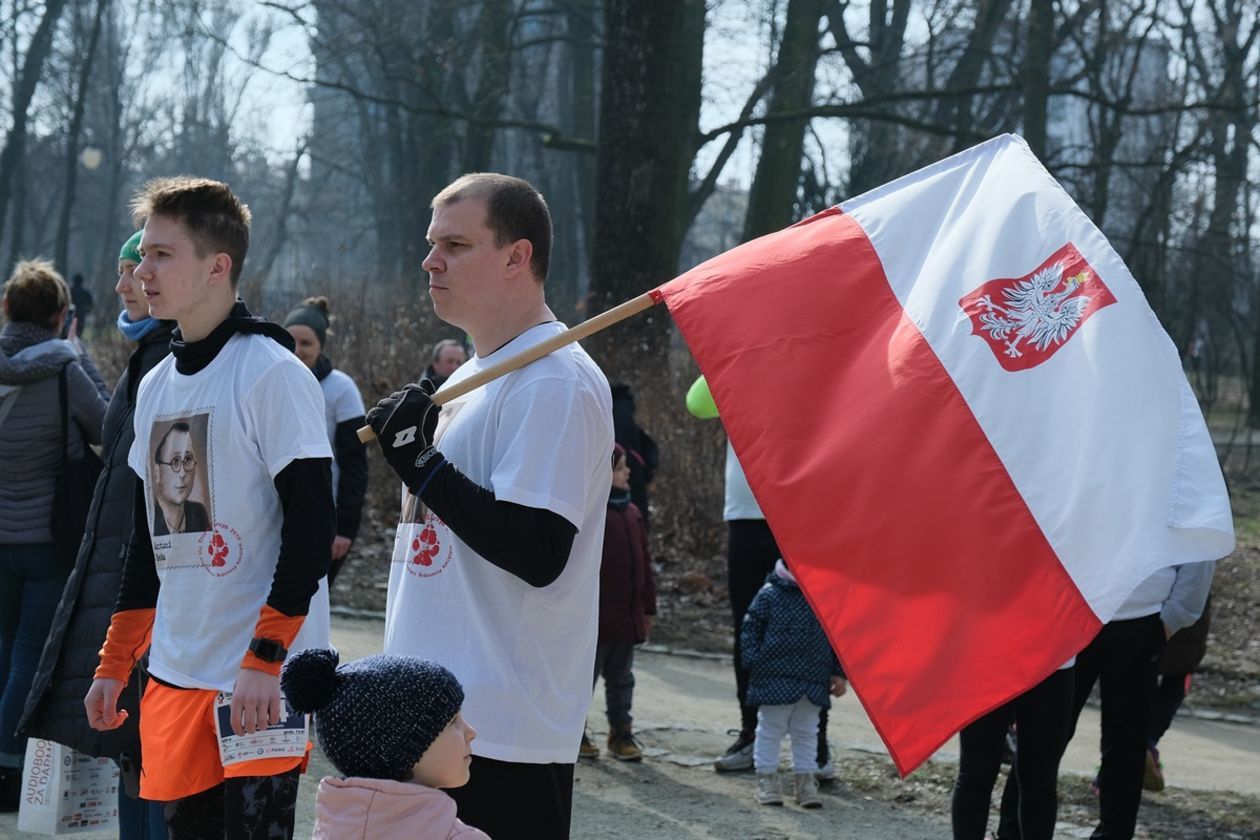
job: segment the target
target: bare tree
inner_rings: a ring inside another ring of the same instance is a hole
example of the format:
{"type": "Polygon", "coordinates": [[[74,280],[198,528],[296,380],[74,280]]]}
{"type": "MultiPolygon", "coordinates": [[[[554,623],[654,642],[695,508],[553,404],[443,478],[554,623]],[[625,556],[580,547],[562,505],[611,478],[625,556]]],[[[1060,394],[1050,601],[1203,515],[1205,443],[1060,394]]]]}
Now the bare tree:
{"type": "MultiPolygon", "coordinates": [[[[808,119],[799,118],[766,125],[760,155],[751,186],[743,236],[747,240],[778,230],[792,222],[802,170],[802,150],[808,119]]],[[[823,0],[789,0],[775,64],[771,73],[772,87],[767,107],[767,114],[800,111],[812,105],[818,59],[820,55],[819,28],[827,2],[823,0]]]]}
{"type": "MultiPolygon", "coordinates": [[[[597,169],[597,200],[588,311],[599,312],[668,280],[675,273],[685,229],[688,181],[700,108],[705,11],[703,1],[607,0],[604,13],[605,33],[597,169]]],[[[665,313],[652,311],[615,332],[598,334],[588,345],[611,379],[624,378],[638,363],[662,364],[668,347],[669,321],[665,313]]]]}
{"type": "MultiPolygon", "coordinates": [[[[12,126],[7,134],[4,148],[0,155],[0,234],[4,229],[9,205],[13,192],[13,181],[22,163],[27,141],[27,130],[30,105],[43,71],[44,64],[51,50],[53,34],[58,20],[65,6],[65,0],[48,0],[44,5],[40,21],[29,43],[19,71],[14,81],[12,105],[12,126]]],[[[22,224],[19,217],[17,224],[22,224]]]]}
{"type": "Polygon", "coordinates": [[[74,204],[78,169],[79,145],[87,97],[106,10],[112,0],[97,0],[90,32],[81,62],[71,120],[67,131],[65,181],[54,251],[56,263],[64,269],[67,265],[71,223],[71,211],[74,204]]]}

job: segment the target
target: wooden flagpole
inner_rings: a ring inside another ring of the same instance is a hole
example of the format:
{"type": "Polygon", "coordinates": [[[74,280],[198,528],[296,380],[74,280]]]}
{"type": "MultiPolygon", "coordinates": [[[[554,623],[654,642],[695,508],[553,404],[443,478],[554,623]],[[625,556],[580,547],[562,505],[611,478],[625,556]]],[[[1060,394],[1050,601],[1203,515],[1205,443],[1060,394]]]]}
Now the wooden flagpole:
{"type": "MultiPolygon", "coordinates": [[[[485,369],[447,388],[441,389],[432,396],[433,404],[440,406],[477,388],[543,357],[566,345],[583,339],[610,326],[648,309],[658,302],[649,291],[548,339],[519,354],[485,369]]],[[[371,426],[365,426],[357,430],[358,438],[365,444],[374,440],[376,436],[371,426]]]]}

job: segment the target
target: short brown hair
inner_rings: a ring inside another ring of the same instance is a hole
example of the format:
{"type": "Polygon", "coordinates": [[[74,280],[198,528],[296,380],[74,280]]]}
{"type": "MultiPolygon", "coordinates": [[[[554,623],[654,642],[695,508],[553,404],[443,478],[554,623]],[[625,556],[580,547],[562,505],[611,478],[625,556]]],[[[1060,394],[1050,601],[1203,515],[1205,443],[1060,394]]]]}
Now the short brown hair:
{"type": "Polygon", "coordinates": [[[130,204],[134,222],[138,228],[154,215],[179,220],[187,230],[199,257],[204,258],[210,254],[225,253],[232,259],[231,282],[234,289],[239,281],[249,244],[251,217],[250,209],[234,195],[227,184],[209,179],[189,176],[150,179],[133,197],[130,204]]]}
{"type": "Polygon", "coordinates": [[[495,246],[501,247],[520,239],[527,239],[533,246],[531,268],[538,282],[544,282],[548,276],[553,237],[551,216],[545,200],[536,188],[522,179],[496,173],[470,173],[462,176],[440,191],[430,203],[435,208],[455,203],[466,198],[483,199],[487,209],[486,225],[495,235],[495,246]]]}
{"type": "Polygon", "coordinates": [[[19,260],[5,285],[3,294],[8,310],[8,316],[11,321],[29,323],[49,327],[53,326],[59,313],[68,307],[71,301],[69,287],[51,262],[43,259],[19,260]]]}

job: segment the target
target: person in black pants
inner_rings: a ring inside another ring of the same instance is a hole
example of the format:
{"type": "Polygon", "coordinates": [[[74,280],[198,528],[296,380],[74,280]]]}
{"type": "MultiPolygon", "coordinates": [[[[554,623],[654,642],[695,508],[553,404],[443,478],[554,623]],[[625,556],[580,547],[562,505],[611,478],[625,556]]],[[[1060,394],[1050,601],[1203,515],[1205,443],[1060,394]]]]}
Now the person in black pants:
{"type": "Polygon", "coordinates": [[[1073,696],[1073,668],[1069,665],[1056,671],[1033,688],[975,721],[960,732],[960,758],[951,811],[954,840],[982,840],[987,826],[992,790],[1000,767],[1007,730],[1013,720],[1021,737],[1012,772],[1019,780],[1018,825],[1024,840],[1048,840],[1053,836],[1057,810],[1057,770],[1070,726],[1073,696]]]}
{"type": "MultiPolygon", "coordinates": [[[[741,728],[736,739],[714,763],[719,772],[752,769],[758,707],[747,703],[748,672],[741,665],[739,640],[743,618],[752,600],[781,555],[774,537],[754,497],[729,440],[727,444],[724,483],[724,518],[728,526],[728,589],[733,621],[734,656],[737,696],[741,711],[741,728]]],[[[701,419],[718,418],[717,408],[704,376],[700,376],[690,388],[686,398],[687,411],[701,419]]],[[[819,769],[818,778],[824,781],[834,778],[826,736],[828,717],[825,708],[820,715],[817,756],[819,769]]]]}
{"type": "Polygon", "coordinates": [[[740,633],[744,617],[755,595],[765,583],[767,576],[781,555],[774,537],[765,519],[739,519],[728,521],[728,586],[734,634],[734,654],[737,696],[740,705],[742,733],[748,733],[750,745],[757,726],[757,706],[747,704],[749,670],[741,665],[740,633]]]}
{"type": "Polygon", "coordinates": [[[1160,659],[1159,668],[1160,674],[1153,707],[1143,785],[1144,790],[1156,792],[1163,791],[1165,784],[1158,746],[1159,742],[1170,726],[1188,691],[1192,674],[1196,672],[1206,652],[1208,634],[1210,629],[1210,609],[1211,601],[1210,596],[1201,616],[1194,624],[1179,631],[1170,638],[1160,659]]]}
{"type": "MultiPolygon", "coordinates": [[[[1115,616],[1077,656],[1073,711],[1067,741],[1072,739],[1081,712],[1097,681],[1101,698],[1101,765],[1096,784],[1099,788],[1100,821],[1091,836],[1092,840],[1129,840],[1134,835],[1141,796],[1152,707],[1156,689],[1159,660],[1169,635],[1194,623],[1202,614],[1216,564],[1212,561],[1191,563],[1159,569],[1142,582],[1119,607],[1115,616]]],[[[1019,840],[1015,808],[1018,791],[1017,775],[1011,774],[1003,798],[999,840],[1019,840]]],[[[1016,736],[1021,743],[1027,734],[1019,731],[1016,736]]]]}
{"type": "MultiPolygon", "coordinates": [[[[1134,835],[1141,795],[1149,722],[1156,683],[1158,661],[1165,642],[1165,630],[1158,613],[1133,619],[1112,621],[1104,625],[1096,638],[1077,656],[1073,705],[1064,750],[1074,735],[1079,718],[1096,682],[1102,695],[1102,759],[1098,776],[1100,820],[1090,840],[1127,840],[1134,835]]],[[[1022,807],[1023,797],[1017,773],[1009,776],[1002,800],[998,840],[1027,840],[1021,832],[1017,808],[1022,807]]],[[[1017,759],[1032,731],[1017,729],[1017,759]]]]}

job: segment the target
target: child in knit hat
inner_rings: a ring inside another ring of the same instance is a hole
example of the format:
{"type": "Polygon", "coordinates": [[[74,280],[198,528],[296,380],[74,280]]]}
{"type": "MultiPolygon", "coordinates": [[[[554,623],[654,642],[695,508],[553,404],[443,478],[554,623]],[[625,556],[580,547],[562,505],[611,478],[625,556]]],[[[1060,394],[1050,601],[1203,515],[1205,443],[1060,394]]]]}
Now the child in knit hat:
{"type": "Polygon", "coordinates": [[[441,665],[414,657],[374,655],[337,668],[337,653],[315,648],[295,655],[285,666],[281,684],[290,704],[297,711],[314,714],[316,737],[323,752],[345,778],[326,777],[318,784],[314,840],[435,840],[488,838],[481,830],[467,826],[456,817],[456,804],[441,788],[458,788],[469,781],[470,745],[477,732],[459,714],[465,696],[457,679],[441,665]]]}

